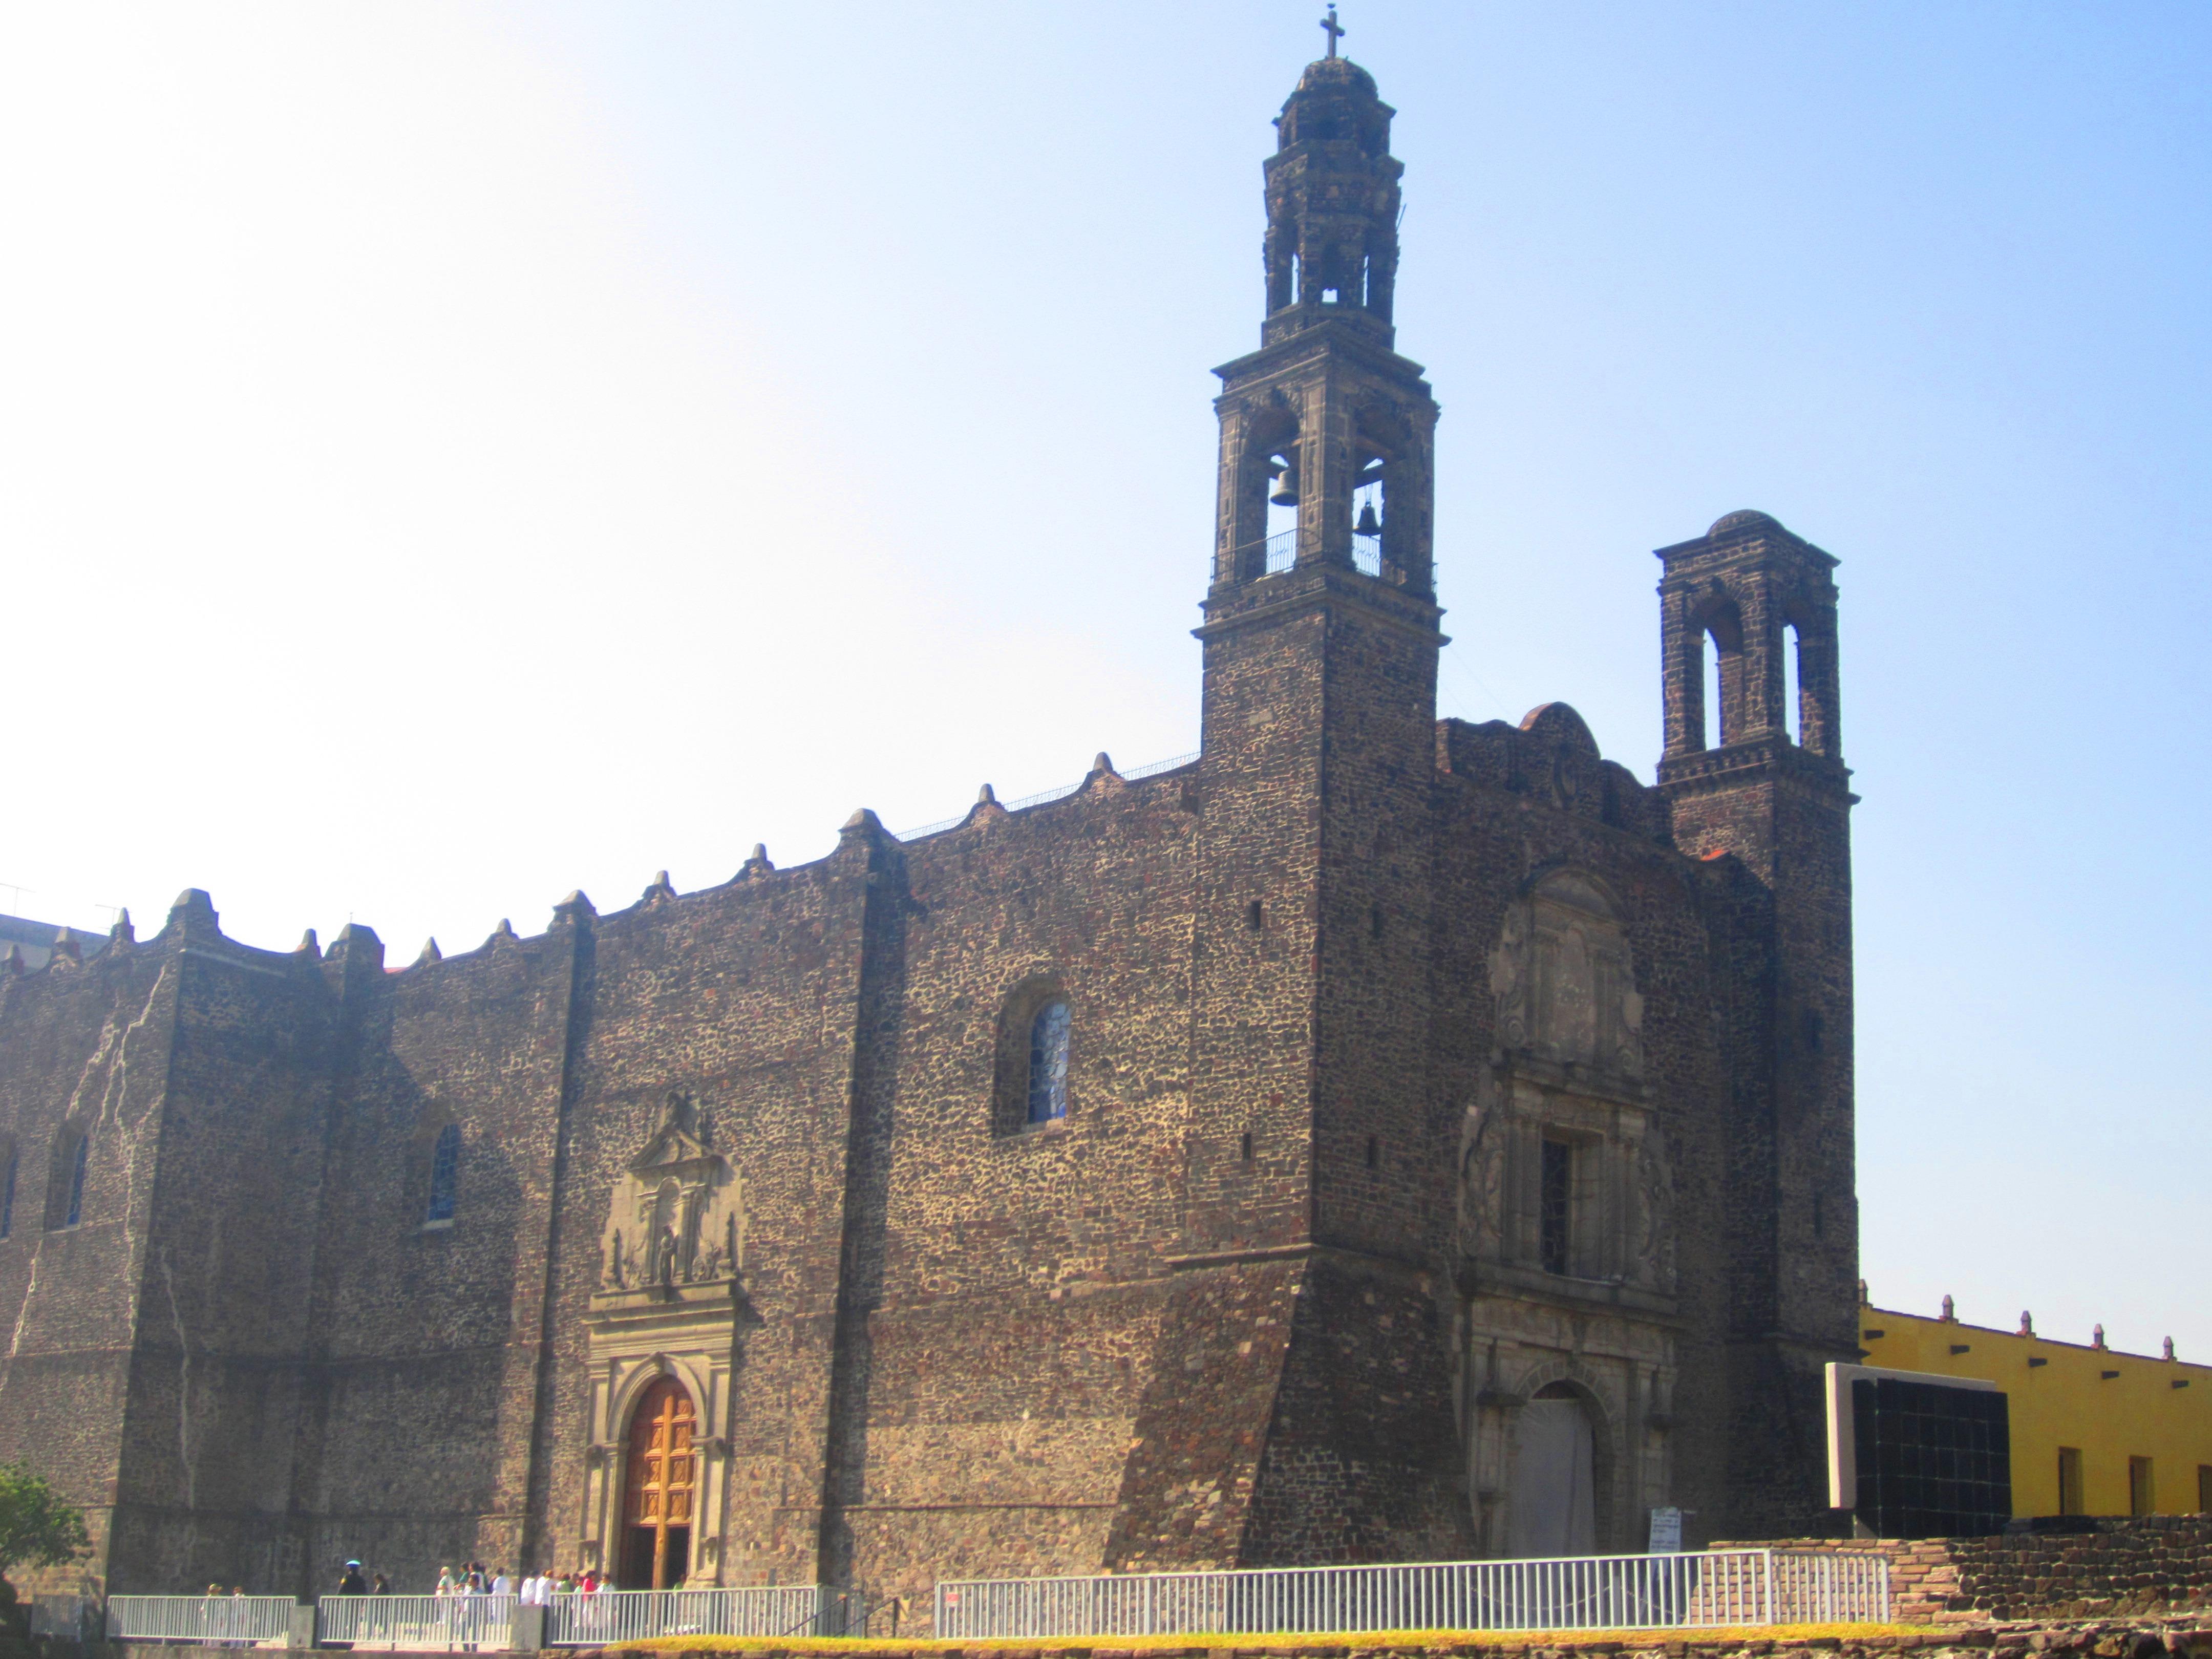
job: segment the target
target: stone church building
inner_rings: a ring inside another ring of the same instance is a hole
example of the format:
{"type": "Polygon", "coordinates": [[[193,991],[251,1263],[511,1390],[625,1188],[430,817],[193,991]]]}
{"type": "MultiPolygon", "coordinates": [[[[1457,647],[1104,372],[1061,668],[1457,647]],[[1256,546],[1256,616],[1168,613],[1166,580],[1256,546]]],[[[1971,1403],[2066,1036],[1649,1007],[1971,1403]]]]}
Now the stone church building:
{"type": "Polygon", "coordinates": [[[93,1580],[115,1591],[309,1590],[354,1555],[419,1592],[446,1561],[600,1565],[629,1585],[814,1581],[915,1592],[936,1577],[1641,1550],[1653,1505],[1682,1506],[1691,1540],[1827,1532],[1819,1367],[1856,1357],[1849,775],[1839,756],[1834,559],[1757,512],[1659,550],[1664,750],[1651,787],[1605,757],[1565,702],[1514,723],[1438,720],[1431,482],[1437,404],[1393,330],[1401,169],[1371,77],[1334,54],[1304,71],[1265,166],[1265,312],[1258,349],[1221,368],[1218,510],[1203,619],[1202,752],[1170,771],[1125,779],[1103,756],[1073,794],[1018,812],[983,798],[956,826],[901,841],[860,811],[820,861],[779,870],[759,850],[725,884],[603,910],[572,894],[544,931],[394,969],[366,927],[283,954],[228,939],[205,893],[185,892],[160,930],[0,973],[0,1459],[27,1458],[89,1509],[93,1580]]]}

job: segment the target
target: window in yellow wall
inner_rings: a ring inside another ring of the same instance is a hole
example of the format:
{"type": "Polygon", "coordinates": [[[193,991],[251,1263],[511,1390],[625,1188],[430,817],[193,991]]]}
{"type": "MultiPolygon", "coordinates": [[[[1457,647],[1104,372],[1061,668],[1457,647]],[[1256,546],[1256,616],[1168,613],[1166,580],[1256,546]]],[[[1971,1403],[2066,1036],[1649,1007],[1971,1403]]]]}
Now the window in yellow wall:
{"type": "Polygon", "coordinates": [[[2129,1461],[2130,1513],[2135,1516],[2148,1516],[2154,1512],[2154,1493],[2152,1458],[2131,1456],[2129,1461]]]}
{"type": "Polygon", "coordinates": [[[2197,1471],[2197,1501],[2199,1513],[2212,1513],[2212,1466],[2200,1465],[2197,1471]]]}
{"type": "Polygon", "coordinates": [[[2082,1515],[2087,1512],[2084,1498],[2082,1455],[2079,1448],[2061,1447],[2058,1453],[2059,1512],[2063,1515],[2082,1515]]]}

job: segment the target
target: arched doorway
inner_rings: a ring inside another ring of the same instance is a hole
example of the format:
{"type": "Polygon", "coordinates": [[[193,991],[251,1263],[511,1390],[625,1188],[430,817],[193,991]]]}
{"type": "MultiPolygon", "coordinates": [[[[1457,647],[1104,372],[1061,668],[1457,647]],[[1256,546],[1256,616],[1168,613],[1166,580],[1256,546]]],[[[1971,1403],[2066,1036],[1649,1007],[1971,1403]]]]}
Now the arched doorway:
{"type": "Polygon", "coordinates": [[[1595,1553],[1599,1545],[1597,1440],[1590,1414],[1578,1390],[1565,1382],[1545,1386],[1519,1410],[1510,1494],[1511,1556],[1540,1559],[1595,1553]]]}
{"type": "Polygon", "coordinates": [[[679,1586],[688,1573],[698,1465],[695,1447],[696,1410],[689,1392],[673,1377],[663,1377],[649,1386],[640,1398],[631,1417],[623,1502],[623,1540],[619,1583],[625,1589],[662,1589],[679,1586]]]}

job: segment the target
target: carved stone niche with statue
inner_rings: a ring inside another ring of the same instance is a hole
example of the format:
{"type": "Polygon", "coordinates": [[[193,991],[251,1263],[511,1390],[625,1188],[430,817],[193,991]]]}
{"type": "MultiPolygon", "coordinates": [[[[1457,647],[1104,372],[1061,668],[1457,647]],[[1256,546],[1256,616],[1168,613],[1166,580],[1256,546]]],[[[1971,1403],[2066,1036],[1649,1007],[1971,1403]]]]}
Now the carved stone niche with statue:
{"type": "Polygon", "coordinates": [[[1642,1547],[1629,1519],[1667,1498],[1670,1476],[1664,1417],[1649,1404],[1674,1368],[1675,1284],[1674,1170],[1665,1128],[1646,1079],[1634,961],[1619,904],[1595,876],[1562,868],[1539,876],[1508,907],[1489,965],[1497,1042],[1487,1065],[1477,1068],[1462,1125],[1458,1226],[1462,1336],[1456,1357],[1469,1493],[1486,1553],[1572,1553],[1591,1549],[1642,1547]],[[1554,1516],[1531,1495],[1562,1478],[1544,1459],[1572,1462],[1592,1498],[1588,1514],[1554,1516]]]}
{"type": "Polygon", "coordinates": [[[694,1096],[673,1091],[665,1100],[655,1129],[616,1182],[600,1243],[599,1282],[585,1314],[592,1388],[580,1545],[583,1559],[627,1587],[660,1588],[723,1583],[728,1486],[727,1419],[738,1331],[751,1321],[742,1288],[746,1233],[741,1179],[726,1158],[714,1149],[694,1096]]]}

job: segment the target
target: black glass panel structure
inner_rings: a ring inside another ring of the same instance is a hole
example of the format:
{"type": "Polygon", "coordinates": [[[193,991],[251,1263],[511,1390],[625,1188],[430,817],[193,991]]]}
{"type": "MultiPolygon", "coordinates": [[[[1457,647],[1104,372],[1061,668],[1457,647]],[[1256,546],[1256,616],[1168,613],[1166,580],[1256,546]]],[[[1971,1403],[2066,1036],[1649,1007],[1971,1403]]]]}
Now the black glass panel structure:
{"type": "Polygon", "coordinates": [[[1861,1378],[1851,1382],[1857,1486],[1857,1516],[1880,1537],[1905,1539],[1992,1534],[2002,1532],[2011,1513],[2008,1397],[2001,1391],[1962,1389],[1888,1378],[1861,1378]]]}

